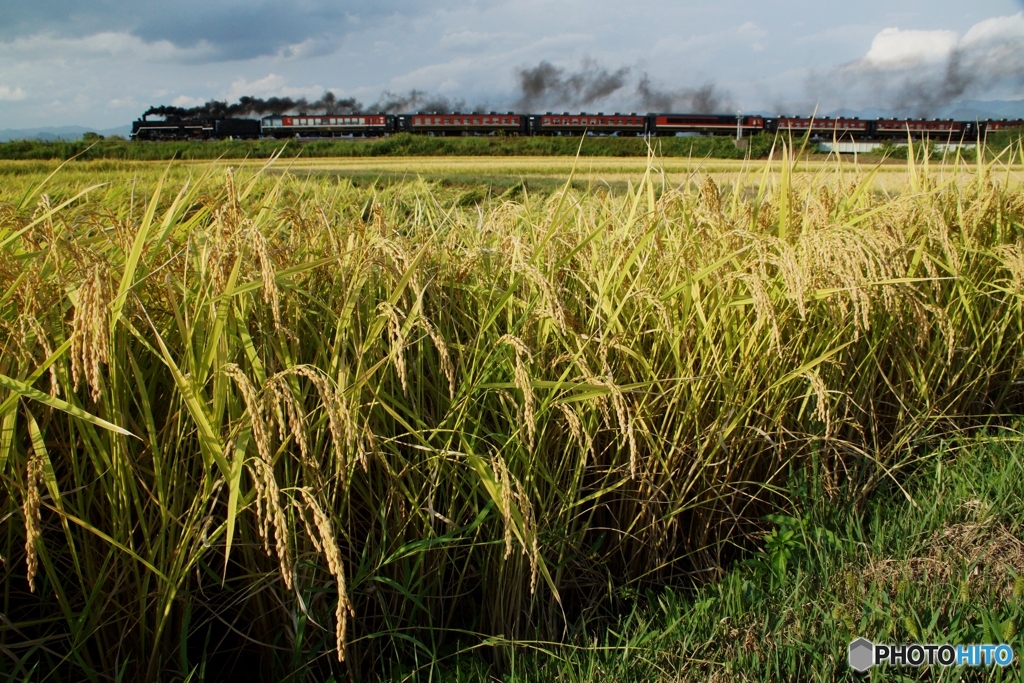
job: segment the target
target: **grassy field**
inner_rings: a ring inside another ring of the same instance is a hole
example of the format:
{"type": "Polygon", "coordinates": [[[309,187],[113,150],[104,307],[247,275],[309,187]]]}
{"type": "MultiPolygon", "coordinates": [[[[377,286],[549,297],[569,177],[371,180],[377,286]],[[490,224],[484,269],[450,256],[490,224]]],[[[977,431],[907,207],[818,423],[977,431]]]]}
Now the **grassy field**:
{"type": "MultiPolygon", "coordinates": [[[[120,138],[49,142],[22,140],[0,143],[0,160],[65,160],[73,157],[82,160],[159,160],[266,159],[277,155],[284,146],[291,157],[374,159],[394,157],[574,157],[581,153],[587,156],[606,158],[647,158],[649,142],[645,138],[593,137],[431,137],[403,133],[380,139],[349,139],[297,140],[132,142],[120,138]]],[[[652,138],[650,144],[660,158],[734,159],[768,159],[778,142],[772,135],[760,134],[747,139],[738,147],[729,136],[652,138]]],[[[985,159],[993,160],[1011,148],[1020,159],[1023,151],[1020,133],[1003,132],[991,135],[984,143],[985,159]]],[[[871,158],[907,159],[908,147],[897,139],[870,154],[871,158]]],[[[929,144],[917,144],[913,148],[919,160],[948,161],[950,155],[929,144]]],[[[798,149],[804,146],[801,139],[787,139],[787,145],[798,149]]],[[[970,161],[976,158],[975,149],[969,148],[962,152],[970,161]]],[[[813,153],[817,148],[817,142],[806,145],[806,151],[813,153]]]]}
{"type": "MultiPolygon", "coordinates": [[[[983,681],[1020,681],[1019,660],[1007,669],[874,669],[870,675],[856,674],[846,666],[847,645],[867,633],[878,642],[1009,643],[1019,659],[1024,645],[1019,629],[1024,620],[1024,445],[1019,427],[966,438],[936,439],[904,474],[903,485],[885,481],[865,500],[827,495],[814,471],[794,472],[787,484],[785,512],[766,519],[767,530],[757,549],[695,590],[673,588],[630,592],[618,618],[578,622],[566,643],[522,641],[503,678],[510,683],[552,681],[591,682],[748,681],[879,681],[888,680],[983,681]]],[[[418,672],[408,666],[395,672],[394,681],[416,674],[446,682],[485,680],[496,673],[478,658],[464,655],[426,664],[418,672]]]]}
{"type": "MultiPolygon", "coordinates": [[[[351,139],[295,140],[134,142],[118,139],[65,142],[15,141],[0,144],[0,159],[17,160],[66,159],[75,156],[84,160],[108,159],[147,160],[242,158],[270,158],[286,145],[290,155],[307,158],[326,157],[375,158],[397,156],[526,156],[539,157],[562,156],[575,157],[580,151],[581,141],[585,155],[606,157],[647,157],[648,143],[645,138],[589,137],[582,141],[580,137],[434,137],[402,133],[380,139],[351,139]]],[[[662,156],[709,157],[730,159],[759,158],[767,155],[774,144],[773,137],[763,134],[748,139],[744,148],[738,148],[730,137],[687,137],[665,138],[652,142],[662,156]]]]}
{"type": "Polygon", "coordinates": [[[608,680],[842,677],[842,640],[853,633],[880,640],[920,632],[1019,640],[1018,559],[1006,550],[1019,535],[1019,450],[1011,428],[1020,412],[1024,324],[1024,199],[1018,166],[983,165],[793,163],[781,149],[778,163],[603,160],[448,159],[359,164],[280,159],[262,163],[8,162],[0,174],[0,475],[5,486],[0,673],[20,679],[220,679],[229,670],[271,680],[501,674],[527,679],[608,680]],[[978,557],[964,523],[1002,543],[978,580],[956,574],[978,557]],[[943,565],[937,534],[955,526],[954,557],[943,565]],[[993,446],[970,435],[987,428],[1002,441],[993,446]],[[970,597],[997,585],[984,610],[970,597]]]}
{"type": "MultiPolygon", "coordinates": [[[[467,191],[492,199],[508,192],[534,191],[545,195],[562,188],[571,176],[570,186],[579,191],[606,191],[620,195],[648,170],[647,157],[491,157],[471,156],[351,158],[311,158],[282,156],[266,173],[272,176],[284,174],[319,180],[347,180],[357,187],[385,187],[419,179],[442,187],[448,192],[467,191]]],[[[847,156],[808,156],[795,163],[783,160],[781,147],[773,160],[738,160],[703,158],[659,158],[651,176],[656,195],[688,187],[695,191],[708,176],[728,192],[734,187],[754,191],[765,180],[770,187],[781,182],[783,169],[792,183],[818,183],[824,175],[836,184],[858,183],[867,177],[871,191],[899,193],[907,187],[911,172],[906,161],[847,156]]],[[[77,162],[62,167],[61,177],[69,181],[99,178],[115,182],[126,174],[146,176],[163,173],[168,165],[163,161],[94,160],[77,162]]],[[[222,159],[211,161],[177,162],[169,172],[173,178],[183,179],[209,168],[260,170],[267,162],[259,159],[222,159]]],[[[945,164],[932,162],[913,168],[939,184],[971,182],[979,172],[976,164],[945,164]]],[[[61,160],[21,160],[0,164],[0,176],[45,176],[61,166],[61,160]]],[[[1005,186],[1018,186],[1024,179],[1024,156],[1005,154],[1010,162],[987,167],[994,180],[1005,186]]]]}

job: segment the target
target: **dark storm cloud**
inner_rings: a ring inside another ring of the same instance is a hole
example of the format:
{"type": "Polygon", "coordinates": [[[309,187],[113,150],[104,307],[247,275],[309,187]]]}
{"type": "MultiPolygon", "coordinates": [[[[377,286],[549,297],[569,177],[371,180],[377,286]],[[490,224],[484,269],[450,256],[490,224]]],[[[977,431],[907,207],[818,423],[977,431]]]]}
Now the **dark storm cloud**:
{"type": "Polygon", "coordinates": [[[35,2],[0,2],[0,40],[46,32],[80,37],[103,31],[127,31],[147,41],[166,40],[179,47],[190,47],[205,43],[209,46],[212,59],[243,59],[278,53],[293,45],[309,41],[316,43],[312,51],[328,52],[344,35],[382,18],[395,14],[409,15],[422,13],[432,6],[432,2],[405,0],[378,0],[372,3],[332,2],[325,0],[270,1],[266,0],[239,1],[181,0],[174,2],[139,3],[128,0],[39,0],[35,2]]]}

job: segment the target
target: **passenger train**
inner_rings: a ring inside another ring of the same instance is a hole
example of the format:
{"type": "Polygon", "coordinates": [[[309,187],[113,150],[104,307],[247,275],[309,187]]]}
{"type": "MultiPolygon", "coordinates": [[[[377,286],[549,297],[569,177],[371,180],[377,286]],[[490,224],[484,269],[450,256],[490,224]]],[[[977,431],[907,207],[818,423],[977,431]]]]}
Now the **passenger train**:
{"type": "Polygon", "coordinates": [[[262,120],[241,118],[182,118],[171,116],[154,119],[144,116],[133,123],[131,138],[138,140],[297,138],[302,139],[383,137],[402,132],[435,136],[552,135],[563,136],[593,135],[626,137],[633,136],[717,135],[743,137],[761,133],[807,134],[824,139],[856,140],[915,139],[928,138],[938,141],[972,141],[996,131],[1024,130],[1024,119],[969,121],[903,118],[885,118],[875,119],[785,116],[680,114],[672,113],[625,114],[549,113],[542,114],[500,113],[421,112],[413,114],[366,113],[354,114],[290,114],[265,116],[262,120]]]}

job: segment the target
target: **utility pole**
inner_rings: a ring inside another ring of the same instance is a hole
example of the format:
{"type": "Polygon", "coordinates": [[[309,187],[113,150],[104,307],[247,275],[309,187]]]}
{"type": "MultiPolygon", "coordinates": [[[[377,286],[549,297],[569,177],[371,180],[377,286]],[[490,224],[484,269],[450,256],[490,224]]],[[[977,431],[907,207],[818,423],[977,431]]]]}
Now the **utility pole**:
{"type": "Polygon", "coordinates": [[[742,138],[742,129],[741,125],[742,119],[742,111],[738,110],[737,114],[737,118],[736,141],[739,142],[742,138]]]}

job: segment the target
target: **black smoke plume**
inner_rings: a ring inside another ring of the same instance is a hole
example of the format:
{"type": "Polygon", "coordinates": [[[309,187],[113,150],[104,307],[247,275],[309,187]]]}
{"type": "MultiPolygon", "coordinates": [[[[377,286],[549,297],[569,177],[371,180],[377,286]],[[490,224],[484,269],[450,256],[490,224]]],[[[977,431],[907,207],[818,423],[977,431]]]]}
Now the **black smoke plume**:
{"type": "Polygon", "coordinates": [[[432,95],[423,91],[414,89],[405,94],[395,93],[388,91],[383,92],[376,103],[372,104],[368,109],[373,112],[394,113],[402,113],[418,111],[433,113],[442,113],[466,110],[465,100],[454,100],[438,95],[432,95]]]}
{"type": "Polygon", "coordinates": [[[247,96],[240,97],[238,103],[230,104],[223,101],[211,100],[200,106],[188,108],[169,106],[160,106],[150,107],[143,116],[172,116],[184,119],[201,118],[226,118],[302,112],[332,114],[350,114],[363,112],[363,106],[358,100],[351,98],[338,99],[332,92],[328,91],[318,100],[310,101],[305,98],[272,97],[267,99],[247,96]]]}
{"type": "MultiPolygon", "coordinates": [[[[320,99],[313,101],[302,98],[272,97],[267,99],[245,96],[241,97],[237,103],[231,104],[213,99],[200,106],[188,108],[169,106],[152,106],[144,113],[144,117],[152,115],[185,119],[206,118],[226,118],[302,112],[312,114],[342,115],[364,113],[397,113],[417,111],[434,112],[449,112],[466,110],[465,100],[456,100],[414,89],[404,94],[384,91],[375,103],[365,106],[354,98],[339,99],[329,90],[320,99]]],[[[480,112],[485,111],[485,107],[481,105],[472,109],[480,112]]]]}
{"type": "Polygon", "coordinates": [[[661,90],[652,85],[648,76],[644,74],[637,85],[636,94],[639,101],[639,108],[645,111],[690,113],[705,114],[733,111],[734,105],[728,94],[719,92],[714,84],[709,82],[697,88],[687,88],[676,90],[661,90]]]}
{"type": "Polygon", "coordinates": [[[731,110],[733,106],[729,95],[721,92],[710,82],[696,88],[683,88],[666,90],[656,87],[646,73],[642,73],[633,81],[634,69],[628,65],[611,70],[590,59],[585,59],[578,71],[571,73],[547,61],[542,61],[533,67],[521,68],[516,72],[520,92],[517,105],[521,110],[528,111],[541,107],[579,107],[607,99],[613,100],[617,105],[631,110],[690,113],[712,113],[731,110]],[[631,82],[635,82],[635,87],[630,87],[631,82]]]}
{"type": "Polygon", "coordinates": [[[579,107],[601,100],[619,91],[626,85],[627,79],[631,71],[630,67],[621,67],[614,71],[610,71],[591,59],[585,59],[580,70],[571,74],[547,61],[541,61],[536,67],[519,69],[517,73],[521,95],[517,104],[521,110],[531,110],[538,106],[562,106],[579,107]]]}

